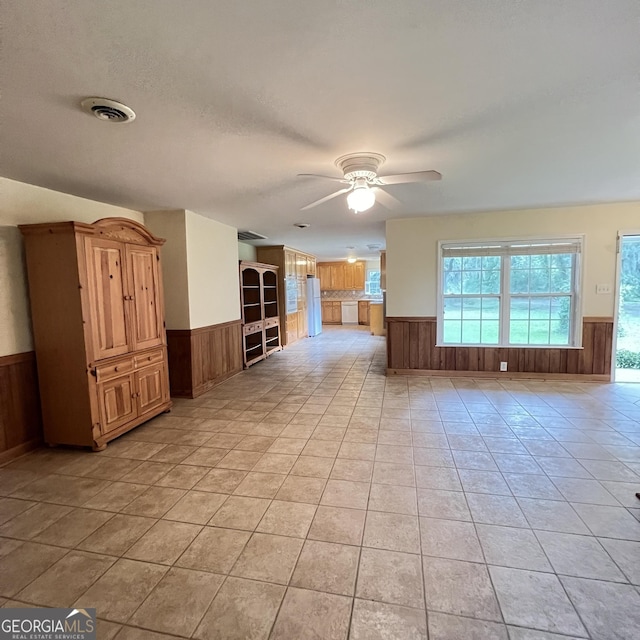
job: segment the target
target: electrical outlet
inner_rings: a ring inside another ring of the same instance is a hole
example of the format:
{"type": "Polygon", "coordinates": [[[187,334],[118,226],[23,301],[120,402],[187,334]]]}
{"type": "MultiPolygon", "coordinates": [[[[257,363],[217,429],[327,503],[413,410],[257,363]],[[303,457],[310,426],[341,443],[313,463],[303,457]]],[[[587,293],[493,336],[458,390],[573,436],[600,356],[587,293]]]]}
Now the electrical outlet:
{"type": "Polygon", "coordinates": [[[508,369],[508,363],[505,361],[501,361],[500,364],[500,371],[502,372],[506,372],[508,369]]]}

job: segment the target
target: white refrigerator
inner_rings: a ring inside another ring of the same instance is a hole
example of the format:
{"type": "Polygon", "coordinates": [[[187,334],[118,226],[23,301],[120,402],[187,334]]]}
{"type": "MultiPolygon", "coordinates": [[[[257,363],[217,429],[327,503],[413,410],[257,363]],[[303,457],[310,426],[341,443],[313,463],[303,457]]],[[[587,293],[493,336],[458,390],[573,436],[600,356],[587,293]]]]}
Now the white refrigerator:
{"type": "Polygon", "coordinates": [[[307,279],[307,301],[308,323],[308,331],[309,337],[316,336],[322,332],[322,313],[321,306],[320,279],[311,277],[307,279]]]}

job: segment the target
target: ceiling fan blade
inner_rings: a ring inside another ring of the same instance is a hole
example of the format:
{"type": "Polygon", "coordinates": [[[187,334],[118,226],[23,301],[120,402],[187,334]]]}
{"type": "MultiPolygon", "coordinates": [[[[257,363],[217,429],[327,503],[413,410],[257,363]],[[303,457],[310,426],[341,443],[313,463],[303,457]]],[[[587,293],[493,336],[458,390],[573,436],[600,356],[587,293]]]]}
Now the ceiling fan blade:
{"type": "Polygon", "coordinates": [[[339,190],[331,194],[311,203],[300,209],[301,211],[309,209],[319,205],[342,194],[346,193],[352,189],[352,186],[339,190]]]}
{"type": "Polygon", "coordinates": [[[405,183],[420,182],[437,181],[442,179],[442,175],[438,172],[433,170],[428,171],[424,171],[383,176],[379,176],[380,181],[385,185],[401,184],[405,183]]]}
{"type": "Polygon", "coordinates": [[[383,189],[379,187],[375,187],[374,190],[376,197],[376,201],[378,202],[386,208],[390,210],[398,209],[402,207],[402,202],[393,196],[383,189]]]}
{"type": "Polygon", "coordinates": [[[331,176],[327,176],[319,174],[313,174],[303,173],[301,174],[297,174],[299,178],[300,177],[311,177],[322,178],[340,182],[343,183],[349,183],[349,181],[342,178],[331,176]]]}

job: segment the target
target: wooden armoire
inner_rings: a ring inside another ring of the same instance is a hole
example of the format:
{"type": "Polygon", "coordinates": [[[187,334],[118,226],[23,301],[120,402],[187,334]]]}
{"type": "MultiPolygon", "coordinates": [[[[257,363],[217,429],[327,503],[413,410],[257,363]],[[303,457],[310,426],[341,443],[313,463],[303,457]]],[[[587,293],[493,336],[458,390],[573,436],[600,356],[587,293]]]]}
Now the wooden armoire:
{"type": "Polygon", "coordinates": [[[19,226],[24,238],[33,328],[45,438],[46,443],[85,446],[101,451],[109,441],[158,414],[170,409],[166,340],[159,248],[165,241],[155,237],[142,225],[129,219],[107,218],[91,224],[68,222],[19,226]]]}

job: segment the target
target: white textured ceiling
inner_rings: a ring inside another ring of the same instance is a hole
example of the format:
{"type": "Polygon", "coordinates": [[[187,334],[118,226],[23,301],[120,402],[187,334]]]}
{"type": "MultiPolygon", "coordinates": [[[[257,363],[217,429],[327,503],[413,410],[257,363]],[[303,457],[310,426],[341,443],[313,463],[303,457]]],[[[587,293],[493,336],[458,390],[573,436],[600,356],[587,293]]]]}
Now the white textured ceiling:
{"type": "Polygon", "coordinates": [[[2,28],[0,175],[133,209],[186,208],[242,229],[252,230],[326,258],[346,256],[348,244],[364,258],[369,243],[384,243],[384,219],[438,213],[640,199],[640,3],[636,0],[111,0],[105,3],[83,0],[7,0],[0,5],[2,28]],[[404,206],[392,212],[379,205],[358,217],[347,211],[343,197],[302,213],[299,208],[340,186],[335,183],[296,178],[298,172],[336,173],[334,158],[355,151],[376,151],[388,157],[381,174],[434,169],[443,173],[443,182],[389,187],[404,206]],[[105,124],[79,111],[79,102],[90,95],[122,100],[138,113],[131,125],[105,124]],[[294,221],[312,224],[305,232],[293,227],[294,221]]]}

